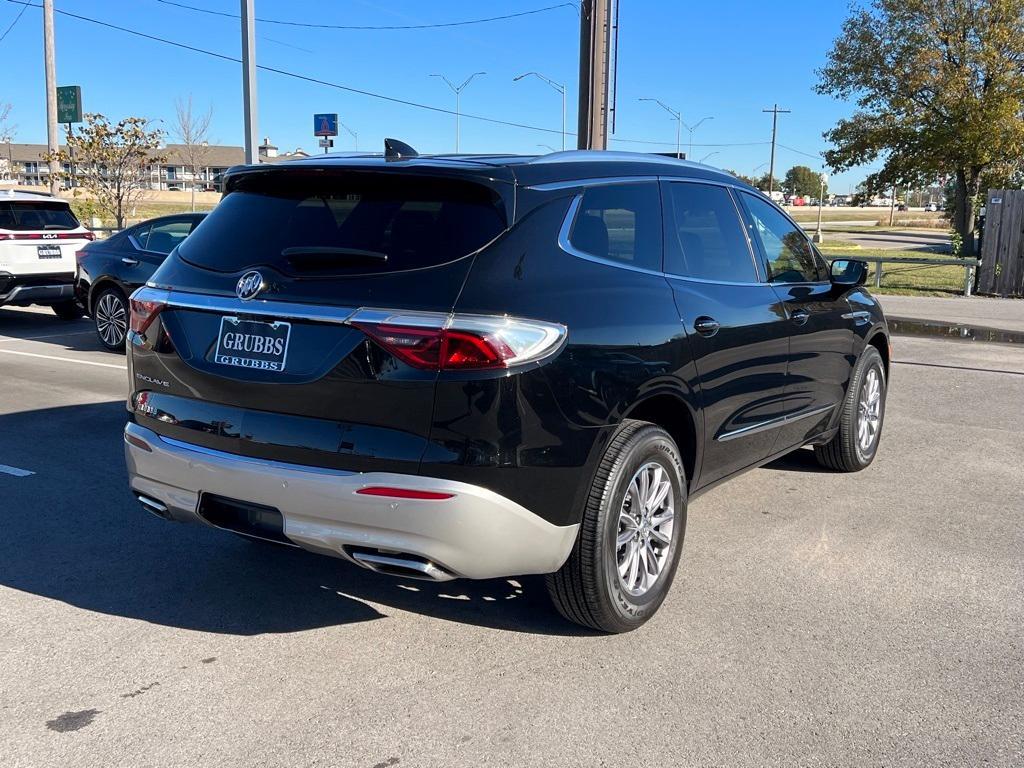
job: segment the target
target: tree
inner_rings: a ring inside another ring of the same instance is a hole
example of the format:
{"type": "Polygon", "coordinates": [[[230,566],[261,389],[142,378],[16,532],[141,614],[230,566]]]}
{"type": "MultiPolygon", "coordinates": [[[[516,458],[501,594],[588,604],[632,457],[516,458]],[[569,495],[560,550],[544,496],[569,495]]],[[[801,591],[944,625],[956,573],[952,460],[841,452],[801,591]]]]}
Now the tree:
{"type": "Polygon", "coordinates": [[[14,171],[12,158],[10,154],[11,150],[11,143],[13,140],[17,126],[10,123],[10,116],[13,106],[9,103],[0,103],[0,144],[6,144],[6,150],[0,160],[0,179],[14,179],[14,171]]]}
{"type": "Polygon", "coordinates": [[[1024,0],[873,0],[870,6],[853,9],[820,74],[817,92],[843,99],[855,99],[858,108],[852,117],[841,120],[825,136],[835,147],[824,154],[829,165],[839,171],[883,157],[883,167],[868,178],[872,188],[888,188],[922,176],[932,178],[951,173],[956,183],[953,225],[963,243],[963,255],[974,255],[974,224],[982,174],[991,166],[1010,165],[1024,154],[1024,0]]]}
{"type": "MultiPolygon", "coordinates": [[[[808,166],[799,165],[791,168],[787,172],[783,184],[783,188],[792,195],[817,198],[822,194],[822,174],[814,171],[808,166]]],[[[827,195],[828,188],[825,183],[824,190],[827,195]]]]}
{"type": "MultiPolygon", "coordinates": [[[[767,191],[769,188],[769,173],[765,173],[760,177],[759,177],[753,185],[754,186],[763,191],[767,191]]],[[[783,182],[779,178],[775,177],[771,186],[771,189],[776,190],[782,190],[784,186],[783,182]]]]}
{"type": "Polygon", "coordinates": [[[84,126],[79,133],[67,138],[67,149],[61,150],[54,155],[60,166],[59,176],[63,179],[73,174],[79,186],[92,196],[100,210],[115,219],[117,227],[124,228],[129,210],[143,198],[148,188],[149,165],[163,163],[164,157],[155,151],[160,147],[163,135],[161,130],[149,130],[149,120],[138,117],[126,117],[114,125],[102,114],[86,113],[84,126]],[[64,165],[71,166],[73,157],[73,167],[68,171],[63,170],[64,165]]]}
{"type": "Polygon", "coordinates": [[[731,174],[739,180],[747,184],[752,186],[756,186],[757,180],[750,176],[748,176],[737,171],[729,169],[725,169],[725,172],[731,174]]]}
{"type": "Polygon", "coordinates": [[[176,100],[176,119],[174,131],[175,137],[182,146],[181,155],[185,168],[191,173],[191,210],[195,212],[195,189],[200,172],[205,169],[210,150],[208,133],[212,115],[212,107],[201,113],[194,113],[191,93],[186,100],[176,100]]]}

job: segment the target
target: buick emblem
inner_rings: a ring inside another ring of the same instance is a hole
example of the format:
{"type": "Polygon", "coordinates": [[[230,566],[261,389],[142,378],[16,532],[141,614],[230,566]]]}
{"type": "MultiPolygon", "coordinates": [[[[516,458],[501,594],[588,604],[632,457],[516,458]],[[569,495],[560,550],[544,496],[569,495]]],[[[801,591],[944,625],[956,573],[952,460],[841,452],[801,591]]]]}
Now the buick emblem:
{"type": "Polygon", "coordinates": [[[247,301],[253,299],[260,293],[265,290],[267,286],[261,273],[257,271],[249,271],[242,275],[236,285],[236,294],[240,300],[247,301]]]}

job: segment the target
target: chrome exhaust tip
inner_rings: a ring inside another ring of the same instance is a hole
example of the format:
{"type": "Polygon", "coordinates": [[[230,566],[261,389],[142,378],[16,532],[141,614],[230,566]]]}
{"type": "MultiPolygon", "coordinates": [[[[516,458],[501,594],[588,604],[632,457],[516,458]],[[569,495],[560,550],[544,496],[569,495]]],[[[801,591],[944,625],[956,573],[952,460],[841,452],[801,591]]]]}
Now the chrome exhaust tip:
{"type": "Polygon", "coordinates": [[[388,555],[363,551],[354,551],[349,554],[358,564],[376,572],[389,575],[428,580],[439,582],[453,580],[456,576],[430,561],[415,555],[396,554],[388,555]]]}
{"type": "Polygon", "coordinates": [[[136,494],[136,498],[145,510],[165,520],[170,520],[171,516],[166,505],[154,499],[140,494],[136,494]]]}

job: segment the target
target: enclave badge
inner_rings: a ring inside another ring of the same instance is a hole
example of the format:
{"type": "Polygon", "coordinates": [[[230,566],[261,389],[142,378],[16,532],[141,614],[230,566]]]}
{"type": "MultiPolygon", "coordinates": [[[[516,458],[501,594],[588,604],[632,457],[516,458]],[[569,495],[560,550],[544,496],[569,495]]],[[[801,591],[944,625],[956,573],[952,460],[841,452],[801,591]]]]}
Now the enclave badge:
{"type": "Polygon", "coordinates": [[[236,285],[236,294],[238,298],[244,301],[250,300],[254,298],[260,293],[267,288],[267,286],[261,273],[257,271],[249,271],[242,275],[236,285]]]}

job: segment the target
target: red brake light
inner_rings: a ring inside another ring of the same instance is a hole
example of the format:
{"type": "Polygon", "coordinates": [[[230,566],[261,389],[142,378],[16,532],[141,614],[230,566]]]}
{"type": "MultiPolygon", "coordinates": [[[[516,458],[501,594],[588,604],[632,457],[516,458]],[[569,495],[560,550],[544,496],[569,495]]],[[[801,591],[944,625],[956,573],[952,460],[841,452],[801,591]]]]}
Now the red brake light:
{"type": "Polygon", "coordinates": [[[0,241],[10,240],[14,239],[14,235],[6,233],[0,233],[0,241]]]}
{"type": "Polygon", "coordinates": [[[357,494],[364,495],[407,499],[428,500],[441,500],[453,498],[455,494],[449,493],[392,487],[384,487],[373,486],[362,488],[356,491],[357,494]]]}
{"type": "Polygon", "coordinates": [[[89,231],[82,234],[81,236],[85,239],[89,241],[93,241],[97,238],[94,232],[89,231]]]}
{"type": "Polygon", "coordinates": [[[449,328],[426,328],[356,322],[357,326],[391,353],[413,367],[433,370],[498,369],[507,367],[507,361],[515,356],[514,351],[496,335],[449,328]]]}
{"type": "Polygon", "coordinates": [[[133,298],[130,300],[131,312],[130,324],[131,330],[143,335],[160,312],[165,308],[166,304],[162,301],[138,299],[133,298]]]}

